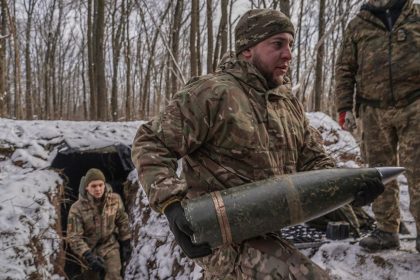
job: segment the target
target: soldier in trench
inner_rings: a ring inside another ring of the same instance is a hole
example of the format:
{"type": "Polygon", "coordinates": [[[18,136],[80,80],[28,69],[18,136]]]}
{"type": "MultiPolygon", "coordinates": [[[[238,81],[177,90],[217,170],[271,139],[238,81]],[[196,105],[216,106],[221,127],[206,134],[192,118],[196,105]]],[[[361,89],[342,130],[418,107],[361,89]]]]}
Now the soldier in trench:
{"type": "Polygon", "coordinates": [[[123,260],[128,260],[131,253],[131,246],[130,242],[131,236],[129,225],[128,215],[125,211],[123,203],[119,195],[112,192],[111,186],[107,183],[104,175],[100,169],[91,168],[81,179],[79,189],[79,199],[71,206],[68,217],[67,234],[67,240],[73,252],[80,257],[87,265],[88,269],[84,269],[83,274],[83,279],[105,279],[114,280],[123,279],[121,276],[121,270],[120,243],[123,260]]]}

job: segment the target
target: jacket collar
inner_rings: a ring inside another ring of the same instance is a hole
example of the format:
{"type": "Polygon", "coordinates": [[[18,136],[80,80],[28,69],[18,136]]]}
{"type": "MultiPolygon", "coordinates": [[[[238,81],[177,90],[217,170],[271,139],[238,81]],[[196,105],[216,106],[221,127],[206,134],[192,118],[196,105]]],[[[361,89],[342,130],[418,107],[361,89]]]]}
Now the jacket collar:
{"type": "Polygon", "coordinates": [[[249,88],[253,89],[258,94],[265,97],[266,100],[276,99],[281,98],[285,98],[290,94],[291,90],[291,86],[289,78],[285,77],[283,84],[273,89],[269,89],[268,84],[266,80],[259,71],[254,65],[244,60],[236,58],[231,56],[230,58],[222,62],[219,66],[218,71],[227,73],[232,76],[242,84],[249,88]]]}
{"type": "MultiPolygon", "coordinates": [[[[387,29],[386,28],[380,19],[374,15],[370,12],[371,8],[369,4],[363,4],[359,13],[357,16],[364,20],[375,24],[380,26],[385,29],[387,29]]],[[[410,13],[411,15],[413,8],[414,10],[414,5],[413,0],[407,0],[402,9],[401,13],[398,18],[393,27],[394,30],[410,13]]]]}

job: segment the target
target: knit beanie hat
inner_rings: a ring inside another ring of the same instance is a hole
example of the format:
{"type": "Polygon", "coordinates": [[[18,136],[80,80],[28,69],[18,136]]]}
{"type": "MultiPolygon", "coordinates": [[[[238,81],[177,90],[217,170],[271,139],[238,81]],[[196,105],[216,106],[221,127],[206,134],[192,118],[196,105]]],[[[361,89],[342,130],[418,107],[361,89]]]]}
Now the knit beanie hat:
{"type": "Polygon", "coordinates": [[[294,26],[288,17],[280,11],[269,9],[254,9],[246,12],[239,20],[235,28],[235,49],[237,56],[243,51],[276,34],[281,33],[290,33],[294,37],[294,26]]]}
{"type": "Polygon", "coordinates": [[[84,182],[85,188],[89,185],[90,182],[97,180],[101,180],[104,182],[106,181],[105,177],[101,170],[94,168],[92,168],[88,170],[85,176],[84,182]]]}

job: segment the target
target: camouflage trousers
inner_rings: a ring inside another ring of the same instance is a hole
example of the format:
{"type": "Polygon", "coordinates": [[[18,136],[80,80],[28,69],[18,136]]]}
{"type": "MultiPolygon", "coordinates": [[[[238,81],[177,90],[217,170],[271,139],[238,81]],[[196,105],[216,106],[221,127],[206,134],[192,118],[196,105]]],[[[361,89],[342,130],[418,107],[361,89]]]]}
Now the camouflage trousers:
{"type": "Polygon", "coordinates": [[[105,273],[104,278],[101,279],[101,277],[102,276],[98,273],[91,270],[87,270],[83,272],[83,276],[82,279],[88,280],[102,280],[102,279],[109,280],[122,280],[121,273],[121,266],[120,253],[118,249],[115,249],[110,251],[103,257],[105,264],[105,273]]]}
{"type": "MultiPolygon", "coordinates": [[[[399,165],[406,168],[405,175],[408,181],[410,200],[410,210],[416,222],[417,233],[420,234],[420,136],[420,99],[403,108],[397,108],[381,109],[363,105],[360,114],[362,122],[363,135],[362,139],[365,151],[366,160],[370,167],[383,166],[394,166],[399,165]]],[[[372,206],[379,229],[389,232],[398,232],[400,221],[400,213],[399,188],[397,182],[394,181],[386,185],[384,193],[375,200],[372,206]]]]}
{"type": "Polygon", "coordinates": [[[204,270],[204,280],[218,280],[222,279],[227,280],[255,280],[262,279],[266,280],[283,279],[295,279],[299,280],[308,279],[315,279],[317,280],[330,279],[327,273],[314,263],[297,249],[284,240],[271,237],[261,238],[249,240],[239,245],[225,246],[218,249],[211,255],[207,257],[195,260],[204,270]]]}

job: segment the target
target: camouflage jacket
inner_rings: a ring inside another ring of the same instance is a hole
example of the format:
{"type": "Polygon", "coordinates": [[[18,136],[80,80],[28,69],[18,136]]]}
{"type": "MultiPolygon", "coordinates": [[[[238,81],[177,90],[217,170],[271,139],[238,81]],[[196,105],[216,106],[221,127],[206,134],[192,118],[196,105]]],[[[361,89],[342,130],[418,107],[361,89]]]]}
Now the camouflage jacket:
{"type": "Polygon", "coordinates": [[[129,226],[128,216],[125,211],[122,201],[119,195],[112,192],[111,188],[107,183],[107,188],[104,194],[104,200],[100,203],[94,202],[93,197],[87,194],[82,183],[79,189],[79,199],[71,206],[68,217],[67,234],[67,240],[74,253],[80,256],[88,250],[92,250],[97,254],[104,257],[108,252],[119,248],[119,244],[117,240],[123,241],[131,238],[131,234],[129,226]]]}
{"type": "Polygon", "coordinates": [[[157,118],[141,126],[138,131],[133,143],[132,158],[138,172],[140,180],[148,196],[151,207],[158,211],[173,200],[193,197],[214,191],[232,187],[278,175],[335,166],[332,159],[326,155],[318,132],[309,126],[303,108],[296,98],[292,96],[289,82],[272,90],[268,90],[266,81],[254,66],[244,61],[235,59],[227,61],[216,73],[192,79],[183,89],[178,92],[162,114],[157,118]],[[177,161],[182,158],[184,179],[176,175],[177,161]]]}
{"type": "Polygon", "coordinates": [[[357,104],[364,103],[376,107],[385,108],[392,106],[400,107],[408,105],[420,96],[420,5],[413,4],[413,0],[407,0],[400,15],[390,32],[382,21],[367,10],[361,10],[356,17],[351,20],[345,32],[341,49],[336,63],[336,107],[339,112],[353,108],[354,85],[356,88],[356,100],[357,104]]]}

